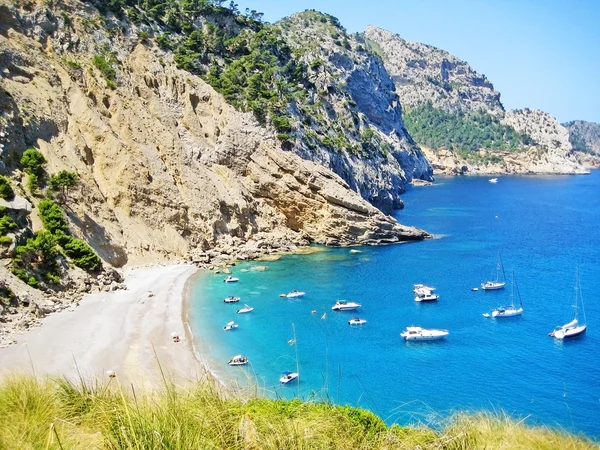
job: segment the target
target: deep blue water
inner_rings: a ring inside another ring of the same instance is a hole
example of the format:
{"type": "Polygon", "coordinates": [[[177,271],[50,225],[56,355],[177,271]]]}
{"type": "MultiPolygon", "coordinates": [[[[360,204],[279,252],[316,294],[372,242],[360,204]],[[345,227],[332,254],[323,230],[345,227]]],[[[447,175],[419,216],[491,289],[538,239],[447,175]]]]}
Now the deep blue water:
{"type": "Polygon", "coordinates": [[[435,240],[401,245],[359,248],[360,253],[352,253],[347,249],[327,249],[319,254],[286,256],[275,262],[248,262],[231,268],[241,282],[227,285],[222,274],[200,273],[191,291],[190,318],[200,351],[221,379],[244,381],[249,375],[268,396],[318,398],[369,408],[390,423],[404,424],[422,422],[435,426],[456,410],[504,412],[531,425],[544,424],[600,438],[600,230],[600,171],[587,176],[557,177],[500,177],[497,185],[478,177],[438,179],[435,186],[414,188],[403,196],[406,207],[396,215],[401,223],[418,226],[438,236],[435,240]],[[495,278],[497,255],[500,249],[508,278],[513,270],[525,308],[522,317],[486,320],[481,314],[508,302],[510,288],[494,292],[470,291],[485,280],[495,278]],[[576,267],[579,271],[588,327],[584,337],[561,343],[546,334],[572,318],[576,267]],[[450,335],[443,341],[428,343],[406,343],[398,335],[408,324],[449,329],[450,335]],[[361,327],[350,327],[346,322],[356,313],[330,311],[336,299],[356,300],[363,305],[357,314],[369,321],[361,327]],[[433,284],[440,295],[439,302],[422,304],[413,301],[413,283],[433,284]],[[277,382],[282,370],[294,370],[298,361],[301,382],[283,386],[277,382]],[[245,368],[229,368],[226,360],[238,353],[246,354],[252,363],[245,368]],[[286,300],[278,296],[295,288],[308,292],[303,299],[286,300]],[[223,332],[222,327],[231,319],[241,325],[235,332],[223,332]],[[222,299],[229,294],[243,297],[239,304],[223,304],[222,299]],[[246,302],[256,309],[247,315],[234,314],[246,302]],[[265,272],[248,270],[259,265],[268,266],[265,272]],[[289,346],[295,328],[297,345],[289,346]]]}

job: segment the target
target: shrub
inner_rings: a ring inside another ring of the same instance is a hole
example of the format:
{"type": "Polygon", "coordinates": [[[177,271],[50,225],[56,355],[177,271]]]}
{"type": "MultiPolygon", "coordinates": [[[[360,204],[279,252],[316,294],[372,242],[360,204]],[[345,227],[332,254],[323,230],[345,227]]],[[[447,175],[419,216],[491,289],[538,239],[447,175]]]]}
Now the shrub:
{"type": "Polygon", "coordinates": [[[30,193],[33,195],[37,193],[39,189],[39,177],[35,174],[32,173],[28,175],[27,187],[30,193]]]}
{"type": "Polygon", "coordinates": [[[93,56],[92,61],[95,67],[99,69],[105,79],[109,80],[113,80],[116,76],[116,70],[112,66],[112,61],[110,61],[102,54],[97,54],[93,56]]]}
{"type": "Polygon", "coordinates": [[[61,231],[66,234],[68,230],[68,226],[63,214],[63,212],[59,205],[48,199],[43,199],[38,205],[39,214],[45,228],[53,234],[61,231]]]}
{"type": "Polygon", "coordinates": [[[7,216],[4,216],[0,218],[0,236],[4,236],[5,235],[9,232],[18,228],[17,224],[16,223],[11,217],[7,216]]]}
{"type": "Polygon", "coordinates": [[[72,238],[63,247],[66,255],[73,260],[73,263],[77,266],[85,270],[93,271],[99,269],[101,265],[100,259],[88,244],[81,240],[72,238]]]}
{"type": "Polygon", "coordinates": [[[61,190],[63,199],[67,197],[69,188],[75,186],[77,183],[78,177],[75,172],[71,172],[64,170],[62,170],[56,174],[55,174],[50,177],[49,183],[52,189],[57,190],[61,190]]]}
{"type": "Polygon", "coordinates": [[[10,200],[14,198],[14,191],[11,186],[9,180],[5,177],[0,175],[0,198],[7,199],[5,200],[10,200]]]}
{"type": "Polygon", "coordinates": [[[43,165],[46,161],[43,155],[37,150],[33,148],[29,148],[24,152],[20,162],[24,169],[26,173],[30,174],[34,174],[40,177],[43,175],[43,165]]]}
{"type": "Polygon", "coordinates": [[[0,236],[0,244],[5,245],[11,244],[13,240],[12,239],[11,237],[7,236],[0,236]]]}

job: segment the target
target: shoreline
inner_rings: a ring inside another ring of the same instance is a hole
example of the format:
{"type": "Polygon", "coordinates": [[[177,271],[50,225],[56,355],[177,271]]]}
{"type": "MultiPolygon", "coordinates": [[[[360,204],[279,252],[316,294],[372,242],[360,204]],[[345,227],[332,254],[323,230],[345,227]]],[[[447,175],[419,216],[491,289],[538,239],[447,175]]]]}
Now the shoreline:
{"type": "Polygon", "coordinates": [[[134,384],[136,388],[157,388],[167,382],[186,384],[203,379],[212,373],[206,362],[196,351],[188,319],[188,295],[192,279],[199,269],[191,264],[174,263],[128,269],[125,275],[126,290],[87,294],[76,308],[44,317],[40,326],[28,330],[17,337],[17,343],[0,349],[0,377],[21,373],[37,376],[56,376],[72,378],[82,378],[86,381],[105,378],[109,370],[114,371],[121,383],[134,384]],[[173,342],[172,333],[178,333],[181,338],[181,342],[173,342]]]}

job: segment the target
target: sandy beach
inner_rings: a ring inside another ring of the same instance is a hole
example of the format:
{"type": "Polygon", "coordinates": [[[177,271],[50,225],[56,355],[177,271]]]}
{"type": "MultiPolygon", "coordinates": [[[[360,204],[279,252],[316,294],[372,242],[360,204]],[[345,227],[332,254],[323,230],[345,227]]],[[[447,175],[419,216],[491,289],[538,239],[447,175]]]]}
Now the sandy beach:
{"type": "Polygon", "coordinates": [[[122,383],[132,383],[137,387],[150,388],[159,386],[162,381],[161,366],[167,378],[179,384],[204,378],[206,369],[195,356],[191,339],[184,316],[184,297],[187,281],[197,270],[196,266],[179,264],[130,269],[124,274],[127,290],[87,295],[74,310],[52,314],[43,319],[40,327],[32,328],[18,337],[16,344],[0,349],[0,375],[23,373],[42,375],[77,377],[79,373],[87,380],[107,377],[106,372],[110,370],[114,371],[122,383]],[[175,331],[182,339],[175,343],[171,335],[175,331]]]}

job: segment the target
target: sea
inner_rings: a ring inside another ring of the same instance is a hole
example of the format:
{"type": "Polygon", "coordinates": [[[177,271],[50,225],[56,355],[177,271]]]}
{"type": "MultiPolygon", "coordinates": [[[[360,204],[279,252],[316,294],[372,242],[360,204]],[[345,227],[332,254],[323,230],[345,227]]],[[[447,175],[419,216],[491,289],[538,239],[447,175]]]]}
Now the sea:
{"type": "Polygon", "coordinates": [[[225,275],[202,271],[195,276],[189,294],[189,317],[198,352],[222,382],[247,387],[266,397],[325,401],[369,409],[391,424],[443,427],[454,413],[485,411],[508,416],[532,426],[543,425],[600,439],[600,171],[582,176],[502,176],[493,184],[485,177],[439,177],[433,186],[413,187],[402,196],[406,207],[394,215],[401,223],[425,229],[436,238],[420,242],[372,247],[333,248],[315,247],[315,254],[285,255],[275,262],[242,262],[230,268],[238,283],[223,283],[225,275]],[[580,321],[585,318],[588,328],[583,336],[565,342],[547,336],[555,327],[573,319],[577,271],[581,284],[580,321]],[[433,342],[405,342],[399,334],[410,325],[449,330],[446,339],[433,342]],[[522,316],[499,319],[485,318],[482,314],[510,302],[511,291],[515,300],[521,299],[524,310],[522,316]],[[437,302],[415,303],[412,289],[416,282],[434,286],[440,296],[437,302]],[[500,254],[508,283],[505,289],[495,291],[471,290],[496,277],[500,254]],[[337,312],[330,309],[337,299],[356,301],[362,305],[357,311],[337,312]],[[228,367],[228,359],[237,354],[246,355],[250,362],[246,367],[228,367]],[[282,371],[299,371],[299,379],[285,386],[278,382],[282,371]],[[279,296],[294,290],[307,292],[303,298],[289,299],[279,296]],[[348,320],[356,315],[368,321],[362,326],[348,326],[348,320]],[[240,303],[225,304],[222,299],[229,295],[240,296],[240,303]],[[245,303],[255,308],[250,314],[235,314],[245,303]],[[240,328],[224,332],[223,326],[233,319],[240,328]]]}

